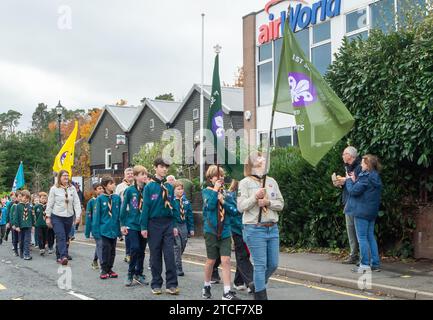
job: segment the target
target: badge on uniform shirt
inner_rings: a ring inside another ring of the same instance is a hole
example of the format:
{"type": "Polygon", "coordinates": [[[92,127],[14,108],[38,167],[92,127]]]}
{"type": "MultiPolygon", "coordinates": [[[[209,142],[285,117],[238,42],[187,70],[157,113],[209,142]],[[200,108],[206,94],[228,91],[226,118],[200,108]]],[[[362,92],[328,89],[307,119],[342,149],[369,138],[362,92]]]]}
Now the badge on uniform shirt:
{"type": "Polygon", "coordinates": [[[158,199],[159,195],[160,194],[154,194],[151,196],[151,200],[154,201],[158,199]]]}
{"type": "Polygon", "coordinates": [[[103,205],[106,206],[107,206],[107,202],[104,202],[103,205]]]}

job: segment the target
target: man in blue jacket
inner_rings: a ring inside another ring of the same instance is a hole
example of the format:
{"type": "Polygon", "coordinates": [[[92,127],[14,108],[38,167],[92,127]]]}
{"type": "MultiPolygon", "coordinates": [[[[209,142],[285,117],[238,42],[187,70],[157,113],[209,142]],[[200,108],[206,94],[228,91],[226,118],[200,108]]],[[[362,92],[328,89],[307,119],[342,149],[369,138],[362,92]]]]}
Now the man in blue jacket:
{"type": "MultiPolygon", "coordinates": [[[[346,215],[346,225],[350,248],[350,255],[347,260],[343,261],[343,264],[359,264],[359,248],[354,220],[354,216],[346,215]]],[[[361,160],[358,155],[358,152],[356,148],[350,146],[345,149],[342,156],[344,161],[345,171],[347,176],[353,176],[358,177],[362,170],[361,165],[361,160]]],[[[343,206],[345,206],[348,199],[348,191],[345,177],[343,177],[334,182],[334,185],[343,189],[342,200],[343,206]]]]}

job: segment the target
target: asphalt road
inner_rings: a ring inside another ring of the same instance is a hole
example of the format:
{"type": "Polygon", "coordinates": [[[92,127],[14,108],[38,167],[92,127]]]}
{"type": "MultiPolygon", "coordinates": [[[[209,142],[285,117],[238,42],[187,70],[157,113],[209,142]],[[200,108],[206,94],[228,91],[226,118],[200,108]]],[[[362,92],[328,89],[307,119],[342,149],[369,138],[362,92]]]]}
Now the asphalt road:
{"type": "MultiPolygon", "coordinates": [[[[145,300],[201,300],[201,292],[203,281],[203,263],[191,261],[184,261],[184,269],[186,276],[179,279],[180,295],[175,297],[164,294],[158,297],[153,296],[148,286],[135,285],[129,288],[124,287],[123,283],[127,270],[127,264],[123,262],[124,250],[118,248],[114,270],[121,275],[119,279],[100,280],[98,271],[93,271],[90,265],[95,248],[93,244],[74,241],[71,246],[70,253],[74,257],[67,269],[56,264],[54,255],[41,257],[37,248],[32,249],[33,260],[25,261],[12,255],[11,242],[0,244],[0,300],[145,300]]],[[[318,285],[286,278],[273,278],[270,282],[268,293],[269,298],[275,300],[372,300],[385,298],[333,286],[318,285]]],[[[223,285],[213,285],[212,292],[215,300],[221,300],[223,285]]],[[[253,297],[245,292],[239,292],[238,296],[245,300],[252,300],[253,297]]],[[[145,274],[150,279],[150,272],[147,268],[148,257],[146,255],[145,274]]]]}

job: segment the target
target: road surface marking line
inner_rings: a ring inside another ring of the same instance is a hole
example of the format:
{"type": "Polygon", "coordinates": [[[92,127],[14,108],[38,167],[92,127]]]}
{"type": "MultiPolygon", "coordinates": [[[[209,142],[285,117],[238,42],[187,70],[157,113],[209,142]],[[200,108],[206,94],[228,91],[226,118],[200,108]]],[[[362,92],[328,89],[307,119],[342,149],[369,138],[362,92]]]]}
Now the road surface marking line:
{"type": "Polygon", "coordinates": [[[94,299],[81,294],[78,294],[73,291],[70,291],[67,293],[78,298],[82,300],[96,300],[94,299]]]}
{"type": "Polygon", "coordinates": [[[6,290],[7,288],[1,284],[0,285],[0,290],[6,290]]]}
{"type": "Polygon", "coordinates": [[[24,300],[23,297],[17,297],[19,298],[14,298],[10,300],[17,301],[23,301],[24,300]]]}
{"type": "MultiPolygon", "coordinates": [[[[288,284],[292,284],[293,285],[306,287],[312,289],[328,292],[330,292],[341,295],[359,298],[369,300],[381,300],[383,299],[374,298],[361,295],[354,294],[348,293],[341,291],[315,286],[308,285],[301,283],[294,282],[277,278],[271,277],[270,280],[271,280],[288,284]]],[[[199,266],[206,266],[204,265],[206,264],[183,259],[183,261],[189,264],[191,264],[199,266]]],[[[77,243],[85,245],[94,247],[97,245],[78,241],[73,241],[77,243]]],[[[115,249],[122,252],[125,252],[125,249],[121,249],[117,248],[115,249]]],[[[231,269],[232,273],[233,272],[237,271],[235,269],[231,269]]]]}

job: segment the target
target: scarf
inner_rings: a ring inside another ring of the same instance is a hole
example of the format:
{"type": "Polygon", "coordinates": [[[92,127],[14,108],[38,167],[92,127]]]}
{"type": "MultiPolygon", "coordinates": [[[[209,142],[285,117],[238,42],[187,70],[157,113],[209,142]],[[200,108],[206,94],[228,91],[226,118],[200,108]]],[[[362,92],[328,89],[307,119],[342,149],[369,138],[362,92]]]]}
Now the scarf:
{"type": "Polygon", "coordinates": [[[112,195],[105,194],[103,194],[109,198],[108,203],[108,213],[111,219],[112,217],[112,195]]]}
{"type": "MultiPolygon", "coordinates": [[[[261,177],[257,175],[253,175],[250,177],[254,178],[260,182],[260,188],[264,187],[263,186],[263,179],[266,177],[261,177]]],[[[266,207],[262,207],[261,209],[261,213],[262,211],[266,216],[268,213],[268,208],[266,207]]],[[[259,223],[261,223],[261,215],[259,215],[259,223]]],[[[266,199],[266,194],[265,197],[266,199]]]]}
{"type": "Polygon", "coordinates": [[[184,207],[183,200],[182,198],[179,199],[180,203],[180,216],[182,221],[185,221],[185,211],[184,207]]]}
{"type": "Polygon", "coordinates": [[[165,185],[166,181],[165,179],[159,180],[159,179],[155,177],[154,176],[152,180],[160,185],[162,192],[162,196],[164,203],[165,208],[169,208],[169,209],[173,210],[173,208],[168,198],[168,194],[169,192],[166,186],[165,185]]]}
{"type": "MultiPolygon", "coordinates": [[[[220,202],[218,199],[217,221],[217,238],[220,239],[221,239],[223,229],[223,225],[225,218],[225,211],[224,207],[220,202]]],[[[224,190],[223,187],[222,187],[219,192],[219,193],[223,194],[224,190]]],[[[214,185],[211,186],[214,188],[214,185]]]]}
{"type": "Polygon", "coordinates": [[[139,184],[134,183],[134,185],[137,190],[139,194],[138,205],[139,212],[140,214],[142,209],[143,203],[143,193],[144,185],[143,188],[141,188],[137,185],[139,184]]]}

